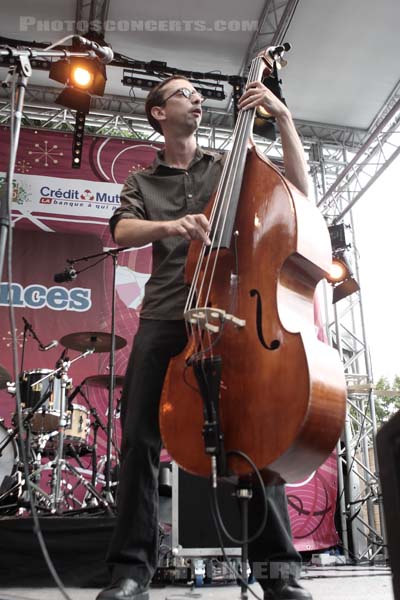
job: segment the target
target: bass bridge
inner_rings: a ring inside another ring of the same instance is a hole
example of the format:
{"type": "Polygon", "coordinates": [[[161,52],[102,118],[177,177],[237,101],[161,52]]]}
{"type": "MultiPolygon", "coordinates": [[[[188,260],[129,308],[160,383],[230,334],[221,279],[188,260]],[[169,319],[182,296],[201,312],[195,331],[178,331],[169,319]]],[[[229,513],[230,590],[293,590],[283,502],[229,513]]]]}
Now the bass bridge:
{"type": "Polygon", "coordinates": [[[246,326],[246,320],[240,318],[228,313],[222,309],[201,307],[201,308],[191,309],[185,312],[184,317],[189,324],[202,330],[206,330],[212,333],[218,333],[224,324],[228,322],[232,323],[236,328],[242,328],[246,326]]]}

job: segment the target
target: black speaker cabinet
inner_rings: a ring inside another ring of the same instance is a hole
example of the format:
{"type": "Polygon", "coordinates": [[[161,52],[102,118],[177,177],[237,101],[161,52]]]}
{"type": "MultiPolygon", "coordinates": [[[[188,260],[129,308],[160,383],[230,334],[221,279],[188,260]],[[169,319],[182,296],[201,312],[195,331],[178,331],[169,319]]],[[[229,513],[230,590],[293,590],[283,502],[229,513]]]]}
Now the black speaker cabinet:
{"type": "MultiPolygon", "coordinates": [[[[172,546],[177,555],[197,557],[208,556],[221,556],[221,552],[211,513],[210,500],[209,481],[205,478],[192,476],[173,463],[172,468],[172,546]]],[[[218,494],[220,505],[220,510],[227,529],[236,538],[241,538],[241,524],[238,501],[232,495],[234,491],[234,486],[221,482],[218,486],[219,490],[218,494]]],[[[240,556],[241,548],[224,539],[227,554],[231,556],[240,556]]]]}
{"type": "Polygon", "coordinates": [[[392,574],[393,588],[395,600],[400,600],[400,411],[381,427],[377,434],[376,443],[379,466],[379,470],[382,489],[387,539],[392,574]]]}

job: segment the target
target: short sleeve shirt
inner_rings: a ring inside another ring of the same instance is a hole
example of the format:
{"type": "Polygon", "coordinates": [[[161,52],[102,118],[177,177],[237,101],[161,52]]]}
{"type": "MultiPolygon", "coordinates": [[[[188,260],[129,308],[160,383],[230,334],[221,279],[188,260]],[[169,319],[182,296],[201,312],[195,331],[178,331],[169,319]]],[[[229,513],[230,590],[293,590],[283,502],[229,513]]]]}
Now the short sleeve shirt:
{"type": "MultiPolygon", "coordinates": [[[[146,170],[133,173],[127,178],[121,193],[121,205],[114,213],[110,220],[110,227],[113,235],[117,223],[122,219],[130,218],[157,221],[176,220],[186,215],[203,212],[219,181],[223,165],[222,156],[216,152],[206,151],[197,146],[194,158],[187,170],[168,166],[164,161],[163,151],[159,151],[153,164],[146,170]]],[[[140,318],[163,320],[173,320],[182,319],[189,286],[184,281],[185,264],[189,243],[180,236],[169,237],[153,242],[152,257],[152,274],[146,285],[140,318]]]]}

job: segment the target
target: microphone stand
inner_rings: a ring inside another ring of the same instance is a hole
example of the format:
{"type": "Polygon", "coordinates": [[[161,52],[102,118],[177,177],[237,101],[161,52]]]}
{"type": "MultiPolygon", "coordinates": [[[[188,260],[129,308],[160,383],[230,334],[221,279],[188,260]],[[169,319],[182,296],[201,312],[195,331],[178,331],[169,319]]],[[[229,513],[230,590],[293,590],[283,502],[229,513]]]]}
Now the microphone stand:
{"type": "MultiPolygon", "coordinates": [[[[12,88],[11,115],[10,138],[9,163],[4,185],[0,188],[0,282],[2,282],[5,253],[10,224],[14,174],[19,141],[25,94],[32,71],[30,58],[81,58],[98,59],[94,50],[75,52],[64,50],[55,50],[45,49],[41,50],[29,48],[13,48],[8,46],[0,48],[0,57],[12,59],[14,63],[13,69],[9,71],[12,88]]],[[[7,80],[3,85],[9,85],[7,80]]]]}
{"type": "MultiPolygon", "coordinates": [[[[122,247],[109,250],[92,255],[85,256],[75,259],[67,259],[66,262],[72,266],[79,262],[102,257],[104,260],[108,256],[112,257],[113,265],[112,292],[111,313],[111,346],[109,358],[109,362],[110,384],[108,390],[108,403],[107,436],[105,476],[105,485],[103,493],[108,504],[112,505],[114,501],[111,489],[111,460],[113,432],[113,405],[115,386],[115,309],[116,287],[116,272],[118,261],[118,254],[123,251],[130,249],[126,247],[122,247]]],[[[96,261],[96,263],[76,272],[78,274],[96,265],[101,261],[96,261]]]]}
{"type": "Polygon", "coordinates": [[[39,349],[43,351],[46,348],[42,343],[35,332],[32,325],[27,321],[25,317],[21,317],[24,322],[23,346],[22,350],[21,361],[21,372],[23,371],[23,367],[25,348],[26,339],[27,335],[27,331],[29,331],[33,339],[38,343],[39,347],[39,349]]]}
{"type": "Polygon", "coordinates": [[[29,322],[24,319],[26,318],[23,318],[24,322],[23,339],[22,345],[21,360],[20,371],[22,374],[23,370],[25,352],[25,348],[27,340],[27,333],[31,326],[30,326],[29,322]]]}

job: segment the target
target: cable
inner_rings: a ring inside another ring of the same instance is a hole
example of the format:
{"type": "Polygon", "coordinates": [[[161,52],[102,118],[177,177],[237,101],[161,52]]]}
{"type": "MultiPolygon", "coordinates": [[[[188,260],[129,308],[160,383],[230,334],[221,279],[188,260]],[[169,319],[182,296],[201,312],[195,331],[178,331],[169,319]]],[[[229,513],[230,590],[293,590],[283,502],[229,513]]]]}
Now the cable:
{"type": "Polygon", "coordinates": [[[222,531],[229,540],[240,545],[251,542],[258,538],[264,529],[266,525],[268,513],[268,507],[266,493],[264,483],[260,471],[250,457],[243,452],[238,450],[227,451],[226,455],[237,455],[244,459],[252,468],[260,484],[260,487],[264,503],[264,515],[260,526],[252,536],[244,540],[237,539],[230,534],[226,528],[223,522],[219,507],[217,493],[216,489],[213,486],[212,491],[213,491],[212,498],[215,502],[216,516],[222,531]]]}
{"type": "MultiPolygon", "coordinates": [[[[258,600],[262,600],[250,587],[243,574],[242,574],[234,567],[230,563],[229,559],[227,555],[218,522],[216,516],[211,503],[211,512],[215,527],[220,547],[225,561],[225,565],[228,571],[234,576],[236,580],[241,582],[252,595],[258,600]]],[[[210,499],[211,501],[212,496],[211,494],[210,499]]]]}
{"type": "MultiPolygon", "coordinates": [[[[13,302],[12,287],[13,272],[12,269],[12,249],[13,237],[11,199],[9,192],[7,198],[9,229],[8,230],[7,266],[8,274],[9,308],[9,314],[12,342],[12,354],[13,370],[15,375],[17,414],[18,429],[21,437],[23,430],[22,410],[19,380],[17,376],[19,363],[18,356],[15,315],[13,302]]],[[[37,538],[44,558],[47,566],[53,578],[61,593],[66,600],[71,600],[71,598],[67,593],[50,557],[44,540],[34,502],[33,492],[31,485],[27,455],[25,446],[20,436],[19,445],[21,453],[26,487],[28,492],[30,506],[34,527],[34,532],[37,538]]],[[[12,190],[12,186],[13,172],[9,173],[8,191],[12,190]]],[[[13,99],[15,99],[15,91],[16,83],[14,80],[13,91],[13,99]]],[[[11,136],[14,131],[14,125],[12,121],[11,128],[11,136]]]]}
{"type": "Polygon", "coordinates": [[[264,503],[264,512],[261,524],[254,534],[245,540],[238,540],[228,532],[223,521],[219,508],[217,490],[212,484],[212,479],[210,480],[211,484],[210,489],[211,512],[222,553],[228,569],[235,577],[239,581],[240,581],[253,596],[259,600],[261,600],[257,594],[251,589],[248,583],[245,579],[245,574],[240,574],[235,568],[230,565],[225,549],[221,533],[221,530],[227,538],[236,544],[243,545],[255,540],[262,532],[265,528],[268,514],[268,509],[267,498],[264,483],[262,479],[260,471],[250,457],[243,452],[238,450],[233,450],[226,453],[228,455],[237,455],[244,459],[252,468],[259,482],[264,503]]]}

